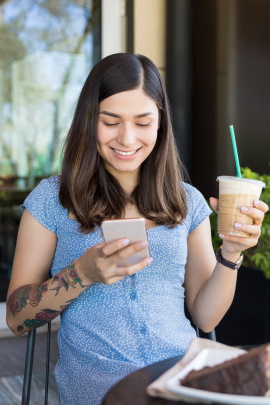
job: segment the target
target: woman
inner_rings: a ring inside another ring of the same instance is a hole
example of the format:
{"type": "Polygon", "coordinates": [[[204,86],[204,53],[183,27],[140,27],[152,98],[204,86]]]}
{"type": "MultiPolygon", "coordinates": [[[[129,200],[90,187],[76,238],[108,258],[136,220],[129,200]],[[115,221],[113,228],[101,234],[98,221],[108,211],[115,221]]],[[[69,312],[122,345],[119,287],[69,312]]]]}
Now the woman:
{"type": "MultiPolygon", "coordinates": [[[[20,227],[8,297],[7,323],[16,336],[44,324],[61,313],[61,327],[58,337],[60,356],[56,369],[61,404],[99,404],[107,390],[117,381],[134,370],[162,359],[185,353],[195,333],[184,313],[184,298],[195,324],[204,331],[210,331],[217,325],[229,307],[234,295],[237,272],[217,262],[212,248],[209,218],[210,210],[201,194],[193,187],[183,182],[183,167],[178,157],[173,136],[167,95],[158,70],[149,59],[140,55],[114,54],[100,61],[90,72],[81,93],[67,140],[61,176],[54,176],[41,182],[26,199],[20,227]],[[100,226],[103,219],[145,217],[151,257],[129,267],[117,267],[119,262],[132,254],[145,248],[147,241],[130,244],[126,238],[105,245],[100,226]],[[53,277],[46,281],[50,270],[53,277]]],[[[223,240],[222,256],[230,262],[236,263],[243,250],[257,243],[264,214],[268,208],[261,200],[244,212],[253,218],[253,226],[243,225],[241,229],[250,233],[250,238],[244,238],[220,235],[223,240]]],[[[212,198],[212,208],[217,209],[218,201],[212,198]]]]}

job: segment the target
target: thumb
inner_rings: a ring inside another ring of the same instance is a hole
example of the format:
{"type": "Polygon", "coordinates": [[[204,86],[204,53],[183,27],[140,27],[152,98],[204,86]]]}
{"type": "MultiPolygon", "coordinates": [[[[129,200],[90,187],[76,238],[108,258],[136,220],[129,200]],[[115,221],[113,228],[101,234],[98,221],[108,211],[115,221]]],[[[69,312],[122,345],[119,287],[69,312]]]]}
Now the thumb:
{"type": "Polygon", "coordinates": [[[209,202],[210,202],[210,206],[212,207],[215,212],[218,212],[219,202],[219,200],[213,197],[210,197],[209,202]]]}

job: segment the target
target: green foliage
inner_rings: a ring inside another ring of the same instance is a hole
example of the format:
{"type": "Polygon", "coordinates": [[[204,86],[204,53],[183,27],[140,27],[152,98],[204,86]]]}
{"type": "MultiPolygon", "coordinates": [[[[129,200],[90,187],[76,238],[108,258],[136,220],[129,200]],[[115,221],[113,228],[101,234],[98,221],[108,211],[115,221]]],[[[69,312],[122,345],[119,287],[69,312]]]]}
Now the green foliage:
{"type": "MultiPolygon", "coordinates": [[[[217,213],[213,211],[210,216],[211,229],[213,248],[214,246],[214,248],[215,253],[220,246],[221,246],[222,242],[218,234],[218,217],[217,213]]],[[[212,209],[211,206],[210,209],[212,209]]]]}
{"type": "MultiPolygon", "coordinates": [[[[261,230],[261,235],[258,244],[254,247],[245,251],[245,264],[250,266],[254,266],[259,268],[263,270],[266,277],[270,279],[270,215],[269,210],[265,215],[261,230]]],[[[266,186],[262,191],[260,199],[266,203],[266,204],[270,205],[270,174],[265,174],[261,175],[252,171],[247,167],[241,169],[243,177],[259,180],[265,182],[266,186]]]]}
{"type": "MultiPolygon", "coordinates": [[[[257,245],[255,247],[248,249],[244,253],[244,260],[243,264],[247,266],[260,268],[264,273],[266,277],[270,279],[270,212],[268,211],[265,215],[261,230],[261,235],[257,245]]],[[[247,168],[241,168],[242,177],[247,178],[259,180],[265,183],[266,185],[262,192],[260,199],[270,206],[270,175],[266,174],[262,175],[252,171],[250,168],[246,167],[247,168]]],[[[213,213],[210,217],[213,244],[215,251],[221,244],[221,240],[218,235],[217,226],[217,214],[213,213]]]]}

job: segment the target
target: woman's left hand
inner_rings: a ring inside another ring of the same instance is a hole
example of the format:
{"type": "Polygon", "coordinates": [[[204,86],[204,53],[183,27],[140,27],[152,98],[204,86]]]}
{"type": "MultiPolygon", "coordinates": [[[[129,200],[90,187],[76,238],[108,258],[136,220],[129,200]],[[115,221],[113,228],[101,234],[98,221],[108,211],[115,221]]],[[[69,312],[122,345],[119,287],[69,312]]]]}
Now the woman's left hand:
{"type": "MultiPolygon", "coordinates": [[[[268,211],[269,208],[267,204],[262,201],[258,200],[254,200],[253,207],[249,207],[241,206],[241,212],[252,217],[253,219],[253,225],[248,225],[242,224],[238,222],[234,224],[235,229],[240,230],[246,232],[250,234],[250,236],[245,238],[237,236],[223,235],[219,235],[223,242],[223,246],[228,253],[241,252],[246,249],[250,248],[256,245],[260,236],[261,232],[261,226],[264,218],[264,214],[268,211]]],[[[210,200],[210,204],[214,211],[218,212],[218,199],[211,197],[210,200]]]]}

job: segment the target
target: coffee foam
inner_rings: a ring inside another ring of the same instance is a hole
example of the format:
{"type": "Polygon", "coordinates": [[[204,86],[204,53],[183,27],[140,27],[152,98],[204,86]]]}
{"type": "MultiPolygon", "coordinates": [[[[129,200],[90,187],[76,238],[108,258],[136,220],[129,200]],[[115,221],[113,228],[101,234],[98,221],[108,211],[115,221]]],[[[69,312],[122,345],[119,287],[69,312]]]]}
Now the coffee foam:
{"type": "Polygon", "coordinates": [[[260,196],[262,188],[263,183],[258,181],[259,182],[251,181],[246,181],[246,179],[240,180],[236,180],[228,178],[223,178],[223,180],[220,176],[218,179],[220,184],[219,185],[219,194],[254,194],[258,196],[260,196]]]}

